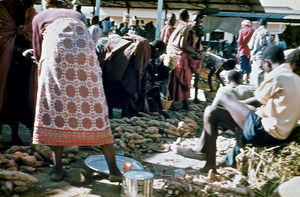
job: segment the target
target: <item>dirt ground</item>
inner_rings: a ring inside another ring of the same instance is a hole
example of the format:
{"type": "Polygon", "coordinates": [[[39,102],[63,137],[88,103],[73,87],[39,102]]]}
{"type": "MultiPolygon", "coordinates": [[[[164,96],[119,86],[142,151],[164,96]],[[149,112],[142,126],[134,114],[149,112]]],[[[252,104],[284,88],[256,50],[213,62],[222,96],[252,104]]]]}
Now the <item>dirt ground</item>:
{"type": "MultiPolygon", "coordinates": [[[[50,180],[51,165],[42,167],[36,172],[30,175],[32,175],[39,180],[39,181],[34,188],[25,193],[20,195],[22,197],[37,197],[46,196],[53,197],[90,196],[113,197],[117,197],[121,195],[122,184],[109,182],[106,178],[106,175],[90,169],[85,165],[84,160],[91,155],[102,154],[100,149],[89,147],[80,147],[77,157],[81,159],[64,166],[66,173],[66,177],[61,182],[54,182],[50,180]],[[86,181],[79,181],[80,178],[73,176],[82,170],[86,171],[88,175],[85,177],[86,181]]],[[[153,187],[154,196],[161,196],[160,191],[163,186],[163,180],[173,177],[175,173],[184,170],[197,170],[204,166],[205,162],[197,160],[185,158],[177,154],[176,151],[175,139],[164,139],[169,144],[175,143],[172,148],[171,146],[168,152],[157,152],[134,155],[132,158],[142,163],[145,169],[150,171],[154,174],[153,187]]],[[[29,130],[25,126],[21,125],[19,127],[19,133],[24,143],[30,145],[31,141],[31,135],[29,130]]],[[[3,132],[0,140],[5,144],[9,144],[11,135],[10,127],[6,125],[2,125],[3,132]]],[[[195,144],[195,141],[199,138],[196,135],[195,138],[186,139],[181,143],[191,144],[195,144]]],[[[156,144],[152,144],[155,149],[156,144]]],[[[200,99],[202,98],[200,94],[200,99]]]]}
{"type": "MultiPolygon", "coordinates": [[[[27,192],[20,195],[22,197],[37,197],[46,196],[53,197],[90,196],[113,197],[117,197],[121,195],[122,184],[109,182],[106,178],[106,175],[90,169],[85,165],[84,160],[91,155],[102,154],[100,150],[89,147],[81,147],[77,155],[79,159],[76,161],[64,166],[66,173],[65,178],[59,182],[54,182],[50,180],[51,165],[42,167],[37,172],[30,174],[39,180],[35,187],[27,192]],[[84,181],[80,182],[80,178],[75,175],[84,170],[87,174],[84,181]]],[[[197,160],[185,158],[177,154],[176,153],[176,144],[167,152],[157,152],[135,155],[133,158],[143,164],[145,169],[151,171],[154,175],[153,186],[154,196],[161,196],[160,191],[163,186],[163,180],[174,176],[175,173],[184,170],[195,171],[204,166],[205,162],[197,160]]],[[[30,144],[30,131],[24,126],[20,125],[20,133],[22,140],[26,143],[30,144]]],[[[10,139],[10,129],[7,125],[3,125],[2,142],[9,143],[10,139]]],[[[198,138],[191,138],[181,141],[185,144],[194,144],[198,138]]],[[[165,140],[170,144],[175,143],[175,140],[165,140]]]]}
{"type": "MultiPolygon", "coordinates": [[[[89,168],[85,165],[84,160],[91,155],[102,154],[100,149],[90,147],[80,147],[79,151],[76,156],[81,159],[79,159],[64,166],[66,173],[65,178],[59,182],[52,182],[49,175],[52,168],[51,164],[44,166],[37,171],[31,174],[32,175],[39,180],[35,187],[24,193],[19,195],[21,197],[78,197],[86,196],[117,197],[121,196],[122,184],[109,182],[106,178],[106,174],[100,173],[89,168]],[[82,173],[83,171],[84,177],[81,177],[82,173]]],[[[153,196],[164,196],[161,192],[164,182],[164,181],[183,171],[196,172],[204,166],[205,162],[198,160],[185,158],[177,154],[176,152],[178,145],[178,139],[164,139],[165,142],[170,145],[169,151],[161,152],[154,151],[151,153],[146,153],[132,156],[132,158],[138,161],[143,165],[145,169],[150,171],[154,174],[153,185],[153,196]]],[[[19,133],[24,143],[30,145],[31,143],[31,133],[25,126],[21,125],[19,127],[19,133]]],[[[10,127],[6,125],[2,125],[3,132],[0,137],[0,141],[5,144],[9,144],[11,135],[10,127]]],[[[194,145],[200,134],[199,132],[195,137],[180,140],[180,144],[184,146],[194,145]]],[[[203,92],[200,91],[198,95],[199,99],[206,104],[203,92]]],[[[155,150],[156,144],[152,144],[155,150]]],[[[6,151],[2,149],[1,151],[6,151]]]]}
{"type": "MultiPolygon", "coordinates": [[[[208,174],[202,175],[199,170],[205,165],[205,161],[190,159],[180,156],[177,152],[177,147],[188,147],[195,146],[202,130],[202,114],[197,121],[200,127],[195,136],[184,138],[180,137],[172,139],[164,138],[159,144],[155,143],[149,143],[145,144],[153,150],[142,153],[138,150],[134,149],[132,154],[128,157],[132,158],[138,161],[148,170],[154,174],[153,183],[153,197],[168,196],[192,196],[190,195],[178,195],[167,193],[171,190],[165,190],[166,183],[171,180],[173,183],[182,184],[186,179],[181,182],[174,182],[174,178],[181,174],[193,174],[197,180],[196,189],[203,186],[200,182],[204,180],[205,186],[208,182],[211,188],[219,191],[223,183],[227,183],[223,189],[230,189],[228,195],[224,195],[222,192],[217,195],[205,195],[207,196],[254,196],[252,191],[245,187],[245,183],[249,184],[243,178],[238,170],[231,168],[224,169],[230,174],[223,173],[219,176],[211,176],[208,174]],[[164,151],[160,150],[161,144],[168,145],[168,149],[164,151]],[[198,177],[199,174],[207,177],[198,177]],[[231,195],[235,192],[239,192],[235,195],[231,195]],[[240,194],[246,191],[245,195],[240,194]]],[[[18,195],[10,195],[14,197],[107,197],[117,197],[121,196],[122,190],[122,183],[113,183],[107,180],[107,175],[88,168],[85,164],[85,159],[93,155],[102,154],[100,147],[80,147],[75,160],[64,165],[66,175],[62,181],[58,182],[52,182],[49,176],[52,168],[51,162],[45,166],[39,167],[37,171],[30,174],[39,180],[32,189],[26,192],[18,195]]],[[[222,140],[217,142],[217,161],[237,142],[228,135],[224,137],[217,137],[222,140]]],[[[0,154],[7,150],[2,145],[6,146],[10,144],[11,136],[11,129],[6,125],[2,125],[3,132],[0,136],[0,154]]],[[[205,107],[213,100],[214,94],[204,93],[204,91],[198,91],[198,98],[200,99],[201,111],[203,112],[205,107]]],[[[31,143],[31,133],[25,126],[19,125],[19,133],[23,142],[29,146],[31,143]]],[[[117,149],[116,154],[123,156],[123,152],[117,149]]],[[[177,112],[184,116],[186,114],[178,110],[177,112]]],[[[192,90],[191,98],[194,98],[194,90],[192,90]]],[[[195,188],[186,187],[187,190],[194,190],[195,188]]],[[[188,183],[184,186],[192,185],[188,183]]],[[[191,104],[194,101],[190,100],[191,104]]],[[[193,178],[190,183],[194,180],[193,178]]]]}

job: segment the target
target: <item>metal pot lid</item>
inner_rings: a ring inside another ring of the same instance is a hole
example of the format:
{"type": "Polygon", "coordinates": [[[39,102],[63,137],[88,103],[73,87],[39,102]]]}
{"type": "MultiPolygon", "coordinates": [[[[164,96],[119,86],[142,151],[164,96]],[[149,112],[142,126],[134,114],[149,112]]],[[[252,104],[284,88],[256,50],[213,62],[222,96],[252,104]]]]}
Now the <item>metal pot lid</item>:
{"type": "MultiPolygon", "coordinates": [[[[96,171],[101,172],[107,174],[109,174],[109,171],[107,162],[104,155],[102,154],[98,154],[100,155],[92,155],[85,159],[84,163],[90,168],[96,171]]],[[[137,169],[140,170],[144,169],[144,166],[139,162],[131,158],[116,155],[116,160],[117,166],[122,173],[124,172],[123,167],[124,162],[128,162],[132,163],[132,169],[135,170],[137,169]]]]}
{"type": "Polygon", "coordinates": [[[138,180],[142,180],[151,179],[154,177],[154,174],[149,171],[145,170],[131,170],[126,172],[125,173],[124,171],[123,176],[126,178],[138,180]]]}

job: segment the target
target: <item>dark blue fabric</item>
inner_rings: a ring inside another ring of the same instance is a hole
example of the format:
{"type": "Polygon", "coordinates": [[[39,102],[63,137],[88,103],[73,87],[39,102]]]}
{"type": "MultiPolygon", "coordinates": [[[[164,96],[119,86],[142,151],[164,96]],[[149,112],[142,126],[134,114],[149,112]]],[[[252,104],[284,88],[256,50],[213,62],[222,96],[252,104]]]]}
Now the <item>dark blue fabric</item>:
{"type": "MultiPolygon", "coordinates": [[[[252,144],[256,146],[262,146],[275,145],[279,144],[283,142],[283,140],[280,140],[273,137],[266,132],[261,122],[261,118],[257,115],[256,115],[254,111],[250,111],[247,116],[244,124],[244,128],[242,132],[242,142],[241,146],[243,146],[246,144],[252,144]]],[[[240,152],[240,148],[243,148],[238,145],[236,145],[233,149],[228,152],[224,159],[227,165],[231,165],[231,166],[235,165],[235,158],[240,152]]]]}
{"type": "Polygon", "coordinates": [[[225,154],[224,161],[225,163],[230,166],[235,166],[236,164],[235,158],[240,152],[241,147],[240,147],[237,145],[235,145],[227,154],[226,156],[225,154]]]}
{"type": "Polygon", "coordinates": [[[261,118],[253,111],[250,111],[249,114],[248,114],[244,124],[243,135],[242,139],[244,144],[250,143],[257,146],[261,146],[274,145],[278,144],[282,142],[282,140],[277,139],[268,134],[268,132],[266,132],[261,122],[261,118]]]}
{"type": "Polygon", "coordinates": [[[239,72],[244,74],[252,72],[251,71],[251,67],[250,62],[247,56],[243,55],[241,56],[240,57],[240,68],[239,72]]]}

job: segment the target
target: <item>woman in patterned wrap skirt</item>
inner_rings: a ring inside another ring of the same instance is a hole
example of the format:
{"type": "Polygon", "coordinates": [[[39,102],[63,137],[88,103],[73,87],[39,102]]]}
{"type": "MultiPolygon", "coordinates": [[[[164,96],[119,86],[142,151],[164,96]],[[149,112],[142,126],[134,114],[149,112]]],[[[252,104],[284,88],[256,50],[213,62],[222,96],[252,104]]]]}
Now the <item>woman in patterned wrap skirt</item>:
{"type": "Polygon", "coordinates": [[[40,144],[52,146],[54,166],[52,179],[58,181],[63,178],[62,160],[63,146],[101,146],[109,166],[110,174],[108,178],[111,181],[122,181],[122,175],[116,164],[113,146],[113,137],[108,117],[108,110],[102,84],[102,72],[99,66],[92,39],[86,26],[82,15],[75,11],[61,8],[66,1],[60,0],[46,0],[46,6],[55,6],[56,8],[47,9],[39,13],[33,20],[33,40],[34,56],[38,66],[38,88],[33,139],[33,144],[40,144]]]}

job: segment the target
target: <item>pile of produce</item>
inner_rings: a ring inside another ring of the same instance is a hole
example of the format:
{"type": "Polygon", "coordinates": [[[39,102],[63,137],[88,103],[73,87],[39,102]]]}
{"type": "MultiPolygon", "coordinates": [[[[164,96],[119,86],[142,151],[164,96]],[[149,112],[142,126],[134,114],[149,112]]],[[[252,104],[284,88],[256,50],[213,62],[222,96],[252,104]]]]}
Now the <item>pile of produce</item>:
{"type": "Polygon", "coordinates": [[[293,132],[290,137],[290,141],[280,145],[271,147],[258,147],[246,146],[243,152],[240,153],[237,158],[237,168],[241,171],[243,175],[247,177],[249,186],[255,190],[257,196],[269,196],[274,190],[277,186],[295,176],[300,176],[300,127],[297,127],[293,132]]]}
{"type": "MultiPolygon", "coordinates": [[[[237,168],[225,167],[219,167],[215,174],[211,169],[208,174],[202,174],[198,171],[192,170],[186,170],[176,174],[170,179],[166,180],[161,195],[168,196],[252,196],[271,196],[275,189],[281,184],[296,176],[300,176],[300,128],[296,128],[290,138],[292,140],[281,145],[270,147],[254,147],[250,145],[246,146],[237,157],[237,168]]],[[[217,156],[220,156],[232,148],[232,143],[228,146],[224,144],[227,140],[228,142],[232,139],[226,139],[220,135],[217,140],[217,156]]]]}
{"type": "Polygon", "coordinates": [[[164,139],[173,139],[175,140],[179,137],[193,137],[199,133],[200,128],[202,128],[202,119],[198,118],[203,116],[203,108],[199,105],[193,105],[189,111],[185,111],[184,113],[180,113],[175,111],[169,111],[169,118],[166,118],[158,113],[149,114],[141,112],[139,112],[139,116],[135,116],[130,118],[125,117],[120,119],[112,118],[110,122],[114,137],[114,147],[116,150],[120,149],[124,151],[125,155],[132,157],[132,156],[146,152],[152,152],[146,144],[147,143],[160,143],[164,139]]]}
{"type": "Polygon", "coordinates": [[[232,169],[219,169],[218,173],[214,173],[211,169],[207,175],[201,174],[193,174],[193,172],[188,172],[180,174],[175,174],[174,178],[167,180],[163,190],[161,191],[161,195],[166,196],[189,196],[193,197],[200,196],[231,196],[235,197],[240,196],[256,196],[252,189],[243,185],[246,180],[244,176],[243,177],[239,171],[232,169]]]}
{"type": "MultiPolygon", "coordinates": [[[[300,137],[299,132],[292,132],[295,134],[291,137],[293,141],[279,146],[271,147],[254,147],[250,145],[245,147],[237,158],[237,168],[226,167],[217,169],[217,173],[210,172],[208,175],[193,171],[186,170],[183,174],[172,177],[173,178],[163,180],[164,186],[160,193],[165,196],[204,196],[208,195],[227,196],[267,196],[271,194],[277,186],[295,176],[300,176],[300,137]]],[[[115,140],[115,149],[122,149],[128,157],[133,157],[138,154],[149,153],[152,151],[147,144],[150,143],[163,144],[164,139],[174,139],[176,146],[185,146],[184,142],[179,142],[183,139],[192,138],[199,135],[203,127],[202,123],[204,110],[208,102],[201,105],[192,104],[189,111],[169,111],[170,118],[166,119],[161,115],[157,113],[152,114],[140,113],[138,117],[115,119],[110,120],[115,140]]],[[[235,143],[235,139],[219,136],[217,142],[217,157],[221,157],[229,151],[235,143]]],[[[163,150],[167,147],[160,147],[163,150]]]]}
{"type": "MultiPolygon", "coordinates": [[[[278,146],[268,147],[254,147],[248,144],[237,157],[237,168],[225,167],[219,167],[214,173],[211,169],[208,173],[202,173],[198,170],[192,168],[171,170],[170,176],[163,176],[160,180],[162,187],[154,191],[155,196],[234,196],[270,196],[278,185],[296,176],[300,176],[300,128],[297,128],[293,133],[290,141],[278,146]]],[[[176,151],[178,147],[189,147],[196,144],[203,127],[203,117],[204,109],[211,102],[204,102],[200,104],[190,104],[190,110],[175,111],[171,109],[168,113],[169,117],[167,118],[158,113],[147,114],[141,112],[135,117],[116,119],[117,118],[110,119],[111,126],[114,137],[114,146],[115,150],[122,150],[126,156],[134,158],[144,153],[176,151]]],[[[17,147],[13,146],[0,154],[0,195],[8,195],[18,193],[22,193],[33,188],[37,181],[35,178],[30,175],[38,171],[52,163],[51,159],[51,149],[47,146],[34,146],[17,147]]],[[[81,159],[77,153],[81,150],[90,149],[90,148],[100,153],[101,147],[66,147],[64,152],[63,163],[68,166],[73,162],[81,159]]],[[[236,143],[235,139],[228,136],[224,135],[217,138],[217,159],[219,159],[227,153],[236,143]]]]}
{"type": "MultiPolygon", "coordinates": [[[[13,194],[18,194],[23,193],[33,188],[38,181],[32,174],[38,171],[41,171],[43,167],[49,166],[49,163],[52,163],[52,155],[51,150],[49,146],[37,145],[33,145],[31,146],[12,146],[0,154],[0,196],[9,196],[13,194]]],[[[75,154],[79,151],[79,147],[69,146],[65,148],[63,156],[64,156],[62,162],[67,165],[75,160],[81,159],[75,154]]]]}

